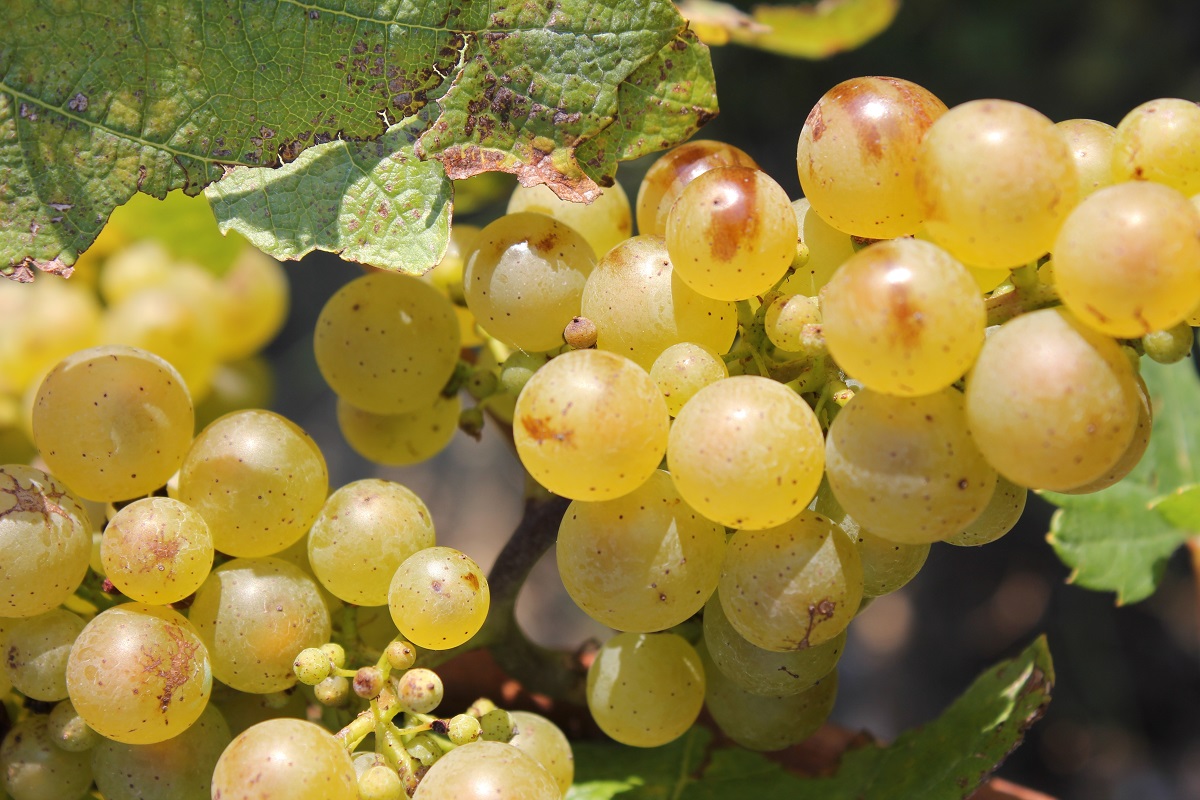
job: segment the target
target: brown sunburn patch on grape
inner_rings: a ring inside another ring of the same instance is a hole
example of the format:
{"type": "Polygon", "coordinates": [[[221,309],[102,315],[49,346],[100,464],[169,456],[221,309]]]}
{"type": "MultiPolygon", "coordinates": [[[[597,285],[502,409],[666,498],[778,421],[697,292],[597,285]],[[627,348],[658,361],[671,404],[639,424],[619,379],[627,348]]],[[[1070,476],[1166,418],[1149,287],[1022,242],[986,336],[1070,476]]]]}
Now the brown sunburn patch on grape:
{"type": "Polygon", "coordinates": [[[545,441],[555,441],[569,446],[573,444],[574,430],[559,430],[553,427],[548,416],[536,418],[526,417],[521,420],[522,426],[528,436],[536,443],[540,444],[545,441]]]}
{"type": "Polygon", "coordinates": [[[869,86],[857,81],[852,81],[841,85],[840,90],[831,98],[841,106],[851,123],[861,148],[872,160],[879,161],[883,156],[881,127],[874,120],[878,118],[882,121],[889,121],[888,116],[878,117],[869,106],[881,102],[880,95],[869,86]]]}
{"type": "Polygon", "coordinates": [[[720,190],[713,202],[714,208],[711,215],[709,228],[710,252],[713,259],[728,262],[735,258],[742,240],[755,241],[760,223],[759,215],[755,213],[758,187],[753,173],[743,168],[729,168],[720,180],[714,182],[720,190]],[[722,198],[729,198],[728,202],[722,202],[722,198]]]}
{"type": "Polygon", "coordinates": [[[199,647],[199,642],[190,641],[178,625],[167,623],[164,629],[172,642],[169,655],[169,662],[162,656],[151,653],[143,645],[142,653],[146,660],[143,666],[143,672],[154,675],[163,682],[163,688],[158,696],[160,712],[164,714],[168,711],[175,692],[190,680],[194,664],[193,656],[199,647]]]}
{"type": "Polygon", "coordinates": [[[820,102],[813,107],[805,121],[804,125],[811,130],[811,138],[814,143],[819,141],[822,137],[827,127],[823,119],[820,102]]]}
{"type": "Polygon", "coordinates": [[[887,306],[889,319],[889,330],[893,332],[893,338],[909,348],[913,347],[920,341],[924,326],[924,318],[922,313],[915,308],[911,300],[909,288],[902,284],[892,284],[889,288],[889,294],[887,306]]]}
{"type": "Polygon", "coordinates": [[[0,518],[15,513],[33,513],[43,516],[48,523],[52,514],[56,514],[69,521],[73,521],[71,515],[60,505],[51,501],[60,499],[66,496],[66,492],[62,490],[54,491],[46,491],[32,485],[27,488],[21,486],[19,481],[15,476],[7,475],[12,485],[8,488],[0,488],[0,493],[11,495],[14,499],[14,505],[0,512],[0,518]]]}

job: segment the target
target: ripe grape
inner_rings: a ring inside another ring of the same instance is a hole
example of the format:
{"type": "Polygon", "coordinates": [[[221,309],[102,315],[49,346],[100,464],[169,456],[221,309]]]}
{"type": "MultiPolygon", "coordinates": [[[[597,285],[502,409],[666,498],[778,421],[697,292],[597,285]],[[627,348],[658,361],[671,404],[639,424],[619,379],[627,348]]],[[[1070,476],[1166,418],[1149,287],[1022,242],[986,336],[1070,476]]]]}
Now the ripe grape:
{"type": "Polygon", "coordinates": [[[820,215],[838,230],[862,237],[889,239],[914,233],[923,219],[914,186],[916,154],[927,130],[947,109],[943,102],[923,87],[905,80],[886,77],[865,77],[843,81],[825,93],[811,111],[800,133],[796,159],[802,191],[820,215]]]}
{"type": "Polygon", "coordinates": [[[227,414],[209,425],[197,436],[180,469],[178,499],[199,512],[208,525],[216,549],[229,555],[252,557],[278,553],[302,537],[317,517],[328,490],[328,475],[324,457],[309,435],[289,420],[272,412],[261,410],[248,410],[227,414]]]}
{"type": "Polygon", "coordinates": [[[611,249],[632,234],[632,211],[630,202],[619,182],[602,190],[596,200],[586,205],[560,199],[544,184],[528,187],[518,186],[510,197],[506,213],[534,212],[550,216],[574,229],[587,241],[596,257],[601,257],[611,249]]]}
{"type": "Polygon", "coordinates": [[[342,487],[327,500],[309,533],[307,551],[312,570],[324,586],[339,599],[358,605],[373,606],[387,604],[390,582],[400,564],[411,555],[435,544],[434,526],[427,507],[415,493],[400,484],[376,479],[354,481],[342,487]]]}
{"type": "Polygon", "coordinates": [[[108,345],[81,351],[62,360],[44,379],[36,395],[32,416],[34,439],[40,454],[53,474],[85,498],[104,501],[122,500],[145,495],[164,485],[180,465],[192,439],[194,420],[193,404],[181,376],[170,364],[152,353],[121,345],[108,345]]]}
{"type": "Polygon", "coordinates": [[[508,743],[534,757],[553,777],[563,795],[567,793],[574,781],[574,761],[572,749],[566,736],[559,727],[548,719],[538,714],[526,711],[512,711],[511,714],[517,726],[517,733],[508,743]]]}
{"type": "Polygon", "coordinates": [[[944,539],[948,544],[960,546],[977,546],[989,543],[1002,537],[1015,527],[1025,509],[1028,493],[1027,489],[1012,482],[1003,476],[999,475],[992,497],[979,516],[960,532],[944,539]]]}
{"type": "Polygon", "coordinates": [[[1200,105],[1192,101],[1176,98],[1162,98],[1143,103],[1128,113],[1117,126],[1113,149],[1112,170],[1116,181],[1136,180],[1163,183],[1187,195],[1200,192],[1200,105]]]}
{"type": "Polygon", "coordinates": [[[986,268],[1011,268],[1037,259],[1051,248],[1056,232],[1077,199],[1078,177],[1068,144],[1050,120],[1027,106],[1004,100],[975,100],[949,110],[930,126],[918,153],[916,186],[925,220],[925,227],[932,240],[963,262],[986,268]]]}
{"type": "Polygon", "coordinates": [[[691,342],[681,342],[665,349],[655,360],[650,369],[650,375],[662,392],[671,416],[676,416],[683,406],[699,389],[728,377],[728,369],[721,357],[710,348],[691,342]]]}
{"type": "Polygon", "coordinates": [[[780,286],[779,290],[785,294],[799,294],[815,297],[828,282],[838,268],[856,252],[850,236],[835,229],[826,222],[813,210],[807,198],[800,198],[792,202],[794,216],[797,221],[799,240],[807,257],[780,286]]]}
{"type": "Polygon", "coordinates": [[[458,428],[461,402],[458,396],[447,397],[439,395],[430,405],[408,412],[396,414],[378,414],[355,407],[343,398],[337,398],[337,421],[343,436],[352,449],[365,458],[376,463],[393,466],[411,465],[427,460],[442,451],[450,442],[458,428]]]}
{"type": "Polygon", "coordinates": [[[1105,123],[1089,119],[1070,119],[1055,124],[1069,145],[1079,180],[1079,201],[1096,190],[1113,184],[1112,159],[1116,129],[1105,123]]]}
{"type": "Polygon", "coordinates": [[[48,276],[48,280],[39,280],[31,285],[8,281],[0,282],[0,318],[3,322],[3,334],[0,338],[0,390],[7,394],[19,395],[60,361],[74,352],[98,345],[102,312],[94,294],[76,280],[69,282],[48,276]]]}
{"type": "Polygon", "coordinates": [[[518,455],[531,476],[550,491],[572,499],[601,500],[621,496],[638,487],[655,471],[666,449],[669,418],[664,398],[651,377],[633,361],[603,350],[578,350],[561,355],[534,374],[518,396],[514,425],[514,438],[518,455]]]}
{"type": "Polygon", "coordinates": [[[51,476],[32,467],[14,464],[0,466],[0,565],[0,615],[7,617],[29,617],[49,611],[67,599],[81,583],[87,571],[91,550],[92,524],[85,509],[63,484],[51,476]]]}
{"type": "Polygon", "coordinates": [[[1200,302],[1200,214],[1185,195],[1158,183],[1126,182],[1098,190],[1079,204],[1065,221],[1054,244],[1054,283],[1065,306],[1081,321],[1107,335],[1117,337],[1137,337],[1183,322],[1200,302]]]}
{"type": "Polygon", "coordinates": [[[764,320],[765,333],[773,345],[784,351],[799,351],[805,346],[805,326],[821,324],[822,318],[820,305],[816,298],[803,295],[781,295],[771,302],[767,309],[764,320]]]}
{"type": "Polygon", "coordinates": [[[189,613],[192,621],[208,649],[212,662],[212,673],[220,681],[242,692],[265,693],[286,690],[297,682],[291,666],[297,654],[305,648],[318,646],[329,639],[331,628],[329,611],[320,594],[316,581],[295,566],[278,558],[234,558],[212,572],[197,592],[189,613]]]}
{"type": "Polygon", "coordinates": [[[844,630],[858,610],[863,590],[862,567],[858,551],[850,537],[827,518],[808,510],[777,527],[765,530],[738,530],[730,540],[718,588],[722,609],[733,628],[753,645],[776,652],[800,650],[833,640],[844,630]]]}
{"type": "Polygon", "coordinates": [[[0,744],[0,786],[15,800],[76,800],[85,796],[92,783],[92,773],[89,754],[85,752],[70,752],[57,747],[48,731],[47,716],[35,714],[26,717],[11,728],[0,744]]]}
{"type": "Polygon", "coordinates": [[[637,489],[621,497],[597,502],[572,501],[563,517],[557,541],[557,565],[568,595],[591,617],[616,630],[649,632],[667,629],[681,623],[699,611],[716,587],[725,550],[725,528],[699,515],[679,495],[669,475],[659,469],[637,489]]]}
{"type": "Polygon", "coordinates": [[[594,720],[606,734],[622,744],[639,747],[656,747],[674,740],[685,733],[696,720],[703,704],[706,674],[697,653],[682,637],[669,633],[644,634],[619,633],[604,643],[597,652],[588,672],[587,685],[587,701],[594,720]]]}
{"type": "Polygon", "coordinates": [[[675,272],[661,236],[639,236],[626,240],[608,252],[589,276],[582,298],[582,314],[597,326],[599,348],[623,355],[648,370],[666,348],[685,341],[705,346],[720,354],[727,352],[738,328],[734,304],[705,297],[687,285],[675,272]]]}
{"type": "Polygon", "coordinates": [[[216,285],[221,333],[218,342],[218,355],[221,361],[233,361],[247,358],[259,352],[278,332],[286,319],[290,301],[287,275],[279,262],[253,247],[245,247],[216,285]]]}
{"type": "Polygon", "coordinates": [[[596,262],[596,256],[584,238],[567,224],[542,214],[523,212],[502,217],[481,230],[465,269],[464,288],[467,305],[483,328],[500,340],[522,350],[542,351],[561,346],[564,326],[579,313],[583,287],[596,262]]]}
{"type": "Polygon", "coordinates": [[[1100,478],[1116,464],[1132,440],[1138,421],[1138,391],[1130,362],[1113,340],[1080,323],[1064,309],[1054,308],[1026,313],[1008,322],[988,338],[967,380],[965,395],[967,419],[971,437],[989,463],[1002,475],[1017,484],[1036,489],[1069,490],[1100,478]]]}
{"type": "Polygon", "coordinates": [[[28,698],[44,701],[58,701],[67,697],[66,673],[68,658],[73,643],[83,629],[85,623],[79,616],[65,609],[56,608],[39,615],[20,620],[7,631],[3,647],[3,668],[12,686],[28,698]]]}
{"type": "Polygon", "coordinates": [[[479,741],[455,748],[438,759],[420,781],[412,800],[442,800],[447,797],[456,800],[560,800],[562,796],[553,776],[532,756],[509,744],[489,741],[479,741]]]}
{"type": "Polygon", "coordinates": [[[349,755],[341,743],[323,728],[308,721],[281,718],[266,721],[250,727],[235,738],[221,754],[212,776],[212,797],[222,800],[358,800],[356,775],[349,755]]]}
{"type": "Polygon", "coordinates": [[[106,575],[121,592],[133,600],[153,604],[166,604],[181,601],[198,589],[211,570],[214,556],[213,540],[207,524],[199,513],[178,500],[162,497],[150,497],[135,502],[119,510],[106,527],[101,542],[101,557],[106,575]]]}
{"type": "Polygon", "coordinates": [[[348,283],[329,299],[317,320],[314,343],[317,364],[325,380],[338,395],[356,407],[378,414],[401,414],[430,406],[455,371],[461,342],[458,322],[449,300],[428,283],[409,275],[375,272],[348,283]]]}
{"type": "Polygon", "coordinates": [[[962,394],[951,387],[936,393],[912,398],[895,397],[868,390],[859,391],[833,421],[826,442],[826,468],[831,489],[845,512],[870,533],[903,544],[928,544],[959,532],[982,512],[992,495],[997,474],[971,439],[962,394]]]}
{"type": "Polygon", "coordinates": [[[1153,408],[1147,387],[1140,376],[1135,375],[1138,399],[1136,428],[1130,443],[1114,465],[1101,476],[1087,483],[1064,490],[1065,494],[1086,494],[1102,490],[1118,482],[1131,472],[1140,462],[1149,445],[1153,421],[1153,408]]]}
{"type": "Polygon", "coordinates": [[[706,517],[727,526],[757,530],[778,525],[802,511],[817,491],[824,464],[824,444],[820,426],[811,408],[792,389],[769,379],[756,376],[736,376],[710,385],[697,392],[678,413],[670,432],[667,456],[669,469],[682,498],[706,517]]]}
{"type": "Polygon", "coordinates": [[[177,736],[193,724],[205,708],[212,688],[213,671],[210,665],[210,654],[192,622],[170,608],[129,602],[100,612],[81,632],[71,648],[67,666],[67,686],[73,706],[86,723],[104,737],[129,744],[151,744],[177,736]]]}
{"type": "Polygon", "coordinates": [[[923,395],[938,391],[959,379],[973,362],[983,342],[986,314],[982,298],[974,280],[961,264],[937,246],[917,239],[901,239],[873,244],[846,261],[822,292],[823,332],[831,355],[849,375],[875,391],[904,396],[923,395]]]}
{"type": "Polygon", "coordinates": [[[482,626],[490,607],[490,593],[487,581],[481,569],[470,557],[452,548],[438,546],[424,549],[407,558],[397,569],[390,583],[388,602],[393,622],[404,637],[420,647],[436,650],[448,649],[467,642],[482,626]]]}
{"type": "Polygon", "coordinates": [[[690,182],[706,172],[718,167],[735,166],[757,169],[758,165],[745,152],[734,146],[710,140],[693,140],[670,150],[656,161],[647,172],[640,185],[636,202],[636,213],[639,235],[665,235],[668,214],[683,190],[690,182]]]}
{"type": "Polygon", "coordinates": [[[797,228],[795,215],[786,192],[764,172],[744,167],[720,167],[704,173],[686,186],[668,215],[666,234],[667,250],[677,275],[689,286],[702,295],[718,300],[733,301],[764,293],[782,279],[796,255],[797,228]]]}

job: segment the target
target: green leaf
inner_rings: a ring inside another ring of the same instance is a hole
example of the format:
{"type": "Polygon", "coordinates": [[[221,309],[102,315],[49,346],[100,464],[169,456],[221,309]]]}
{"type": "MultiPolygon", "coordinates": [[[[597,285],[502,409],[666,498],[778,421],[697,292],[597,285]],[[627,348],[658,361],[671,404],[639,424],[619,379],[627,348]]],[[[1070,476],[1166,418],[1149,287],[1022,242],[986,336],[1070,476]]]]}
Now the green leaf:
{"type": "Polygon", "coordinates": [[[414,149],[417,134],[428,123],[419,116],[393,126],[379,140],[357,143],[334,141],[305,150],[296,160],[277,169],[238,167],[205,191],[223,231],[236,230],[257,247],[279,258],[298,259],[316,249],[342,254],[345,259],[419,274],[440,260],[445,251],[449,234],[452,187],[438,161],[420,161],[414,149]]]}
{"type": "MultiPolygon", "coordinates": [[[[307,202],[330,208],[330,189],[298,188],[306,177],[327,179],[324,162],[360,172],[380,151],[364,147],[402,120],[406,126],[401,152],[439,159],[453,179],[492,169],[513,172],[525,183],[548,182],[562,197],[594,198],[599,188],[576,160],[575,150],[616,123],[636,132],[658,123],[653,110],[620,104],[620,86],[666,47],[684,40],[687,54],[666,68],[658,84],[663,97],[680,95],[674,87],[694,84],[691,70],[708,63],[701,45],[683,36],[686,24],[668,0],[542,0],[502,5],[476,0],[294,2],[289,0],[91,0],[71,4],[34,0],[8,0],[0,33],[0,265],[0,271],[30,280],[33,267],[64,272],[93,240],[112,210],[140,191],[159,197],[178,187],[193,195],[234,167],[270,168],[295,161],[306,148],[341,140],[279,180],[241,174],[233,194],[260,194],[240,223],[225,217],[224,226],[265,233],[263,240],[283,252],[320,243],[331,227],[312,218],[308,231],[285,231],[281,220],[305,219],[307,202]],[[270,198],[273,215],[264,219],[263,196],[270,198]],[[424,129],[411,128],[412,119],[424,120],[424,129]]],[[[416,234],[401,238],[427,257],[441,250],[416,234]]],[[[355,247],[337,223],[331,248],[355,247]]],[[[346,210],[359,210],[357,194],[345,201],[346,210]]],[[[434,196],[450,197],[444,182],[434,196]]]]}
{"type": "Polygon", "coordinates": [[[1180,487],[1176,492],[1157,501],[1152,506],[1169,524],[1190,534],[1200,533],[1200,486],[1193,484],[1188,486],[1180,487]]]}
{"type": "Polygon", "coordinates": [[[1021,741],[1026,730],[1044,713],[1054,681],[1053,664],[1044,638],[1040,638],[1019,655],[982,673],[962,696],[933,723],[904,733],[890,746],[870,745],[844,753],[837,775],[831,778],[800,778],[763,755],[736,748],[708,749],[712,735],[697,728],[675,743],[650,751],[592,743],[575,745],[577,778],[567,800],[722,800],[746,797],[788,798],[792,800],[910,800],[960,800],[971,795],[1021,741]]]}
{"type": "Polygon", "coordinates": [[[1200,481],[1197,466],[1200,455],[1200,422],[1193,412],[1200,402],[1200,380],[1190,362],[1167,366],[1144,360],[1142,370],[1155,413],[1150,442],[1142,460],[1126,478],[1109,488],[1089,495],[1042,494],[1047,500],[1061,507],[1053,516],[1048,540],[1064,563],[1072,569],[1071,581],[1090,589],[1116,592],[1118,604],[1137,602],[1151,595],[1161,579],[1170,556],[1198,527],[1179,527],[1190,499],[1172,500],[1169,496],[1200,481]]]}
{"type": "Polygon", "coordinates": [[[749,15],[726,3],[709,0],[685,0],[679,4],[681,12],[691,20],[704,40],[711,44],[735,43],[798,58],[821,59],[861,46],[889,26],[899,10],[900,0],[822,0],[812,3],[757,5],[749,15]]]}

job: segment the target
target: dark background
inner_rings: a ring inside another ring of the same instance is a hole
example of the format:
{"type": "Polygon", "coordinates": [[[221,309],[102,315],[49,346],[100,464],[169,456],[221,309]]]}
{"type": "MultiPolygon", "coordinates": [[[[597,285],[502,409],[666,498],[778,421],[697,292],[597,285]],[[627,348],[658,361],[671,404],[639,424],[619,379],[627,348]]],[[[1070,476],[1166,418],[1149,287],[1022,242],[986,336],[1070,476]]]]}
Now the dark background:
{"type": "MultiPolygon", "coordinates": [[[[1156,595],[1136,607],[1116,608],[1113,596],[1068,586],[1067,572],[1044,541],[1051,509],[1033,497],[1021,526],[1000,542],[975,550],[936,545],[924,570],[908,588],[875,603],[852,627],[834,721],[887,739],[936,715],[986,666],[1019,650],[1039,633],[1047,634],[1059,677],[1048,713],[999,772],[1003,777],[1066,800],[1169,800],[1200,797],[1200,653],[1196,585],[1184,550],[1176,554],[1156,595]]],[[[1138,103],[1166,95],[1200,100],[1200,3],[1153,0],[1096,0],[1092,2],[907,0],[890,29],[860,49],[819,62],[796,61],[732,46],[712,50],[723,113],[700,134],[739,145],[794,196],[800,196],[794,163],[796,137],[813,103],[834,84],[852,77],[875,74],[913,79],[952,105],[993,96],[1029,104],[1055,120],[1086,116],[1113,124],[1138,103]]],[[[346,450],[334,423],[333,400],[312,363],[311,334],[316,314],[333,289],[360,273],[329,255],[318,254],[290,267],[295,308],[286,330],[270,351],[283,387],[276,407],[312,432],[329,457],[333,486],[372,474],[403,481],[430,504],[442,543],[462,547],[487,566],[519,515],[521,474],[510,452],[492,435],[480,445],[459,434],[451,449],[423,468],[379,469],[346,450]]],[[[542,642],[566,646],[605,632],[583,618],[562,595],[551,559],[541,564],[519,605],[522,620],[542,642]]],[[[631,197],[651,158],[623,167],[619,177],[631,197]]],[[[502,204],[462,220],[480,224],[502,211],[502,204]]]]}

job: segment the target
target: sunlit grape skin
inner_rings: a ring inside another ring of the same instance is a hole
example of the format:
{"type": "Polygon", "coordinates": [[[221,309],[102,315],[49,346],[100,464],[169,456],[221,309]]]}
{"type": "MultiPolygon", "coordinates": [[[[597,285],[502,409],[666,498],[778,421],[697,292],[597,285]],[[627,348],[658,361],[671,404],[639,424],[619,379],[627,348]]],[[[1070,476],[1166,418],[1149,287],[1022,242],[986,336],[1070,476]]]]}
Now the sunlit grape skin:
{"type": "Polygon", "coordinates": [[[668,213],[686,185],[702,174],[717,167],[730,166],[757,168],[757,163],[740,148],[721,142],[700,139],[688,142],[672,149],[658,159],[649,169],[640,185],[636,201],[636,215],[639,235],[665,235],[668,213]]]}
{"type": "Polygon", "coordinates": [[[1090,119],[1070,119],[1057,122],[1056,127],[1062,134],[1069,145],[1079,179],[1079,197],[1081,201],[1089,194],[1113,183],[1112,158],[1116,129],[1105,123],[1090,119]]]}
{"type": "Polygon", "coordinates": [[[657,467],[666,449],[669,418],[664,397],[648,374],[630,360],[603,350],[578,350],[556,357],[527,382],[517,400],[514,425],[514,441],[522,464],[539,483],[551,491],[571,499],[600,500],[627,494],[646,480],[657,467]]]}
{"type": "Polygon", "coordinates": [[[671,429],[667,451],[668,467],[681,496],[701,514],[726,526],[759,530],[778,525],[800,512],[816,493],[824,465],[823,435],[813,411],[792,389],[769,379],[756,376],[735,376],[710,385],[697,392],[679,412],[671,429]]]}
{"type": "Polygon", "coordinates": [[[661,390],[666,401],[669,413],[673,416],[677,415],[684,405],[699,389],[728,377],[728,369],[723,359],[710,348],[691,342],[682,342],[666,348],[655,360],[650,369],[650,375],[661,390]]]}
{"type": "Polygon", "coordinates": [[[889,77],[863,77],[844,81],[828,91],[812,109],[801,131],[797,151],[797,165],[802,189],[818,213],[839,231],[863,237],[887,239],[913,234],[923,219],[914,186],[915,156],[926,131],[947,110],[944,103],[923,87],[908,81],[889,77]]]}
{"type": "Polygon", "coordinates": [[[418,551],[399,565],[391,581],[388,594],[388,602],[392,618],[398,630],[411,642],[426,649],[443,650],[465,643],[482,627],[490,606],[490,592],[486,578],[478,565],[469,556],[453,548],[437,546],[418,551]]]}
{"type": "Polygon", "coordinates": [[[1153,181],[1165,184],[1189,196],[1200,191],[1200,105],[1192,101],[1178,98],[1160,98],[1143,103],[1132,110],[1119,122],[1114,140],[1112,159],[1112,170],[1115,180],[1153,181]]]}
{"type": "Polygon", "coordinates": [[[357,800],[358,794],[354,767],[343,745],[322,727],[303,720],[279,718],[254,725],[235,738],[222,754],[213,773],[212,800],[357,800]]]}
{"type": "Polygon", "coordinates": [[[1097,191],[1078,205],[1066,220],[1054,243],[1054,282],[1063,303],[1079,320],[1109,336],[1129,338],[1168,328],[1186,319],[1200,301],[1200,215],[1187,197],[1164,185],[1148,182],[1124,182],[1097,191]]]}
{"type": "Polygon", "coordinates": [[[203,517],[185,504],[171,498],[153,497],[142,499],[122,508],[106,526],[101,545],[101,555],[106,575],[121,592],[136,601],[158,604],[178,602],[197,590],[211,570],[214,554],[212,536],[203,517]]]}
{"type": "Polygon", "coordinates": [[[939,390],[959,379],[972,364],[983,343],[986,313],[978,286],[964,267],[940,247],[915,239],[899,239],[872,244],[845,262],[822,292],[822,329],[831,355],[848,374],[873,390],[903,396],[925,395],[939,390]]]}
{"type": "Polygon", "coordinates": [[[559,727],[541,715],[526,711],[514,711],[510,713],[517,727],[517,735],[510,740],[510,744],[533,756],[554,778],[564,796],[572,785],[574,776],[574,759],[569,740],[559,727]]]}
{"type": "Polygon", "coordinates": [[[510,744],[490,741],[476,741],[456,748],[440,758],[422,779],[413,795],[414,800],[556,800],[562,796],[555,779],[546,768],[531,755],[510,744]]]}
{"type": "Polygon", "coordinates": [[[619,181],[611,187],[602,189],[598,198],[588,205],[562,200],[544,183],[530,187],[518,186],[510,197],[506,213],[533,212],[548,215],[570,226],[586,239],[597,258],[602,257],[611,248],[632,235],[633,215],[630,201],[621,185],[619,181]]]}
{"type": "Polygon", "coordinates": [[[1077,199],[1078,178],[1068,144],[1050,120],[1027,106],[1004,100],[975,100],[952,108],[931,125],[918,152],[916,187],[928,233],[935,242],[963,262],[985,268],[1013,268],[1038,258],[1051,248],[1056,232],[1077,199]]]}

